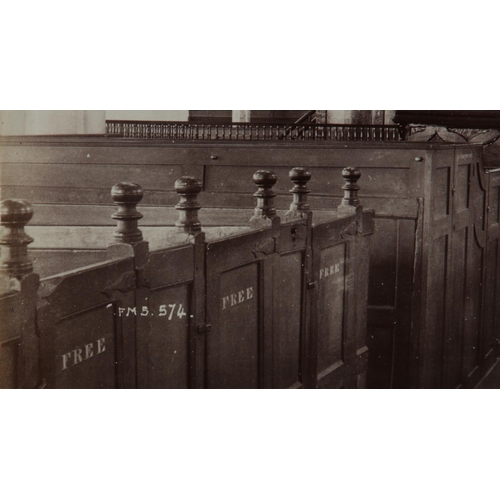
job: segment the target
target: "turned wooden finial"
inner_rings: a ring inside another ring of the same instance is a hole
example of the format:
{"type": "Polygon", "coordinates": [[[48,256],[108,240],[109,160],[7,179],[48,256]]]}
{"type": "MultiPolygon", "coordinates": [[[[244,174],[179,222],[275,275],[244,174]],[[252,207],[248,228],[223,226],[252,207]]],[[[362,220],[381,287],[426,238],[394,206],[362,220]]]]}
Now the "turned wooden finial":
{"type": "Polygon", "coordinates": [[[26,234],[24,227],[31,219],[33,215],[33,208],[29,203],[23,200],[15,199],[9,199],[1,202],[0,207],[0,222],[2,229],[0,236],[0,274],[6,276],[20,278],[34,271],[32,261],[28,258],[27,247],[34,240],[26,234]]]}
{"type": "Polygon", "coordinates": [[[307,196],[311,191],[306,186],[311,177],[310,171],[302,167],[295,167],[289,172],[289,176],[294,186],[290,191],[293,195],[293,200],[288,211],[286,212],[285,217],[287,218],[305,218],[310,211],[310,207],[307,201],[307,196]]]}
{"type": "Polygon", "coordinates": [[[176,223],[176,226],[183,232],[190,234],[199,233],[201,230],[201,224],[198,218],[198,212],[201,207],[198,202],[197,197],[202,189],[202,183],[200,179],[190,176],[184,176],[175,181],[175,189],[180,197],[180,201],[175,207],[179,212],[179,219],[176,223]]]}
{"type": "Polygon", "coordinates": [[[338,215],[347,215],[355,213],[360,205],[360,202],[357,196],[357,191],[361,188],[356,184],[361,175],[360,171],[354,167],[347,167],[342,170],[342,175],[346,181],[342,188],[344,191],[344,196],[341,203],[338,208],[338,215]]]}
{"type": "Polygon", "coordinates": [[[138,220],[144,216],[136,210],[137,204],[143,199],[143,190],[141,186],[137,184],[129,182],[122,182],[113,186],[111,193],[114,202],[118,205],[118,209],[111,217],[117,221],[117,227],[113,234],[114,239],[118,243],[134,244],[143,241],[142,233],[138,228],[138,220]]]}
{"type": "Polygon", "coordinates": [[[273,172],[265,170],[258,170],[253,176],[253,180],[258,188],[254,195],[257,199],[257,203],[254,210],[254,214],[250,220],[251,222],[272,220],[276,215],[276,210],[273,206],[273,199],[276,195],[272,188],[277,181],[277,176],[273,172]]]}

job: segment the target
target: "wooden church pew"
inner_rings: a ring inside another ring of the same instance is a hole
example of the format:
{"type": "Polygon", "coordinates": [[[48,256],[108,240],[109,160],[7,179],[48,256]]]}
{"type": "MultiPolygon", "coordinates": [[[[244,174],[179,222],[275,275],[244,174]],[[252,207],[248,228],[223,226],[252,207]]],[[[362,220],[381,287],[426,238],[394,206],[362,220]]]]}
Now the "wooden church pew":
{"type": "Polygon", "coordinates": [[[28,203],[8,200],[2,203],[1,219],[4,233],[0,240],[3,282],[0,306],[4,328],[0,342],[4,387],[89,388],[286,388],[352,388],[365,386],[367,363],[366,330],[366,300],[368,280],[369,237],[373,230],[372,213],[363,211],[356,196],[359,173],[356,169],[345,169],[345,196],[337,213],[321,214],[316,222],[307,202],[309,171],[297,167],[290,172],[293,200],[282,221],[273,205],[276,174],[263,170],[254,173],[257,203],[247,227],[222,226],[211,234],[203,232],[198,217],[201,180],[185,175],[174,184],[181,201],[176,205],[179,221],[164,233],[164,245],[151,251],[137,223],[143,216],[135,209],[144,194],[141,186],[128,182],[115,185],[111,193],[118,208],[112,216],[117,222],[113,244],[103,251],[101,261],[48,276],[39,281],[26,250],[31,240],[23,230],[33,213],[28,203]]]}

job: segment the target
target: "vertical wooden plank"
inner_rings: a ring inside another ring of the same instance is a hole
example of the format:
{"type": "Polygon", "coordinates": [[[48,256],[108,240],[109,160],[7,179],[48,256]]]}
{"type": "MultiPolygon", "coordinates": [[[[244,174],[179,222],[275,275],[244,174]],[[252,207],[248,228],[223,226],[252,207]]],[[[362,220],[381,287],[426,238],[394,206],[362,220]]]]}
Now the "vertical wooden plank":
{"type": "Polygon", "coordinates": [[[398,245],[397,225],[397,221],[393,219],[380,219],[376,218],[374,232],[371,243],[371,254],[370,258],[371,266],[371,273],[369,289],[369,306],[394,307],[396,299],[396,286],[398,245]]]}
{"type": "Polygon", "coordinates": [[[396,291],[398,256],[398,220],[374,218],[374,233],[371,238],[370,255],[370,274],[368,298],[369,309],[368,314],[368,347],[370,354],[370,358],[367,377],[367,384],[369,388],[388,388],[392,386],[394,342],[394,310],[396,303],[396,291]]]}
{"type": "Polygon", "coordinates": [[[278,249],[279,261],[274,267],[275,271],[273,277],[274,286],[273,329],[273,356],[274,388],[302,388],[306,382],[308,329],[307,322],[308,309],[306,305],[307,293],[305,283],[309,276],[308,272],[309,260],[311,256],[307,254],[307,249],[311,239],[311,226],[312,213],[297,215],[293,220],[282,225],[279,232],[278,249]]]}
{"type": "Polygon", "coordinates": [[[430,253],[428,277],[427,304],[425,328],[423,329],[422,354],[424,358],[421,363],[422,368],[420,374],[420,387],[431,388],[438,388],[441,384],[441,370],[443,355],[443,337],[446,326],[446,309],[447,279],[449,267],[449,238],[447,234],[432,242],[430,253]]]}
{"type": "MultiPolygon", "coordinates": [[[[499,259],[499,240],[493,240],[488,243],[487,250],[487,255],[486,259],[488,268],[485,277],[485,300],[483,308],[484,313],[482,339],[481,356],[483,364],[494,345],[497,334],[495,331],[496,315],[495,308],[497,304],[498,291],[499,259]]],[[[485,371],[485,367],[483,367],[483,372],[485,371]]]]}
{"type": "Polygon", "coordinates": [[[190,302],[191,283],[173,286],[168,286],[150,293],[148,303],[149,314],[148,321],[150,327],[147,332],[148,336],[148,388],[190,388],[190,350],[189,335],[190,317],[192,310],[192,306],[190,302]]]}
{"type": "Polygon", "coordinates": [[[259,340],[260,317],[259,310],[261,294],[264,290],[259,284],[261,276],[258,263],[252,263],[234,270],[228,270],[220,275],[220,280],[217,309],[217,322],[212,321],[212,331],[210,336],[209,388],[259,388],[259,340]],[[213,350],[213,344],[217,344],[217,351],[213,350]]]}
{"type": "Polygon", "coordinates": [[[31,273],[18,280],[0,278],[0,322],[1,326],[0,333],[0,388],[34,388],[38,386],[40,381],[39,364],[39,340],[36,334],[36,297],[38,286],[38,275],[31,273]]]}
{"type": "Polygon", "coordinates": [[[483,315],[480,350],[481,354],[481,378],[486,375],[494,362],[499,350],[500,308],[500,287],[498,283],[500,279],[500,186],[500,172],[496,171],[488,174],[487,222],[486,220],[487,234],[484,262],[485,270],[484,274],[483,315]]]}
{"type": "Polygon", "coordinates": [[[315,381],[316,367],[313,361],[313,341],[312,326],[313,304],[317,302],[317,286],[314,277],[314,265],[312,245],[313,236],[312,225],[312,212],[308,214],[306,225],[306,242],[303,266],[302,298],[303,296],[302,309],[302,318],[303,323],[302,328],[301,363],[301,382],[305,388],[315,387],[315,381]],[[314,382],[311,381],[314,377],[314,382]]]}
{"type": "Polygon", "coordinates": [[[454,191],[455,151],[451,150],[436,151],[428,158],[425,185],[426,192],[430,192],[430,199],[427,198],[424,213],[422,268],[420,300],[422,316],[420,332],[416,332],[419,338],[418,363],[418,387],[433,388],[441,388],[443,381],[443,368],[444,344],[450,321],[450,311],[452,307],[451,283],[453,214],[452,205],[452,195],[454,191]]]}
{"type": "Polygon", "coordinates": [[[359,271],[358,267],[361,248],[359,241],[362,237],[356,237],[347,242],[345,248],[345,268],[346,276],[344,282],[344,299],[343,310],[344,322],[342,334],[343,352],[343,358],[344,362],[347,367],[343,379],[343,388],[356,388],[357,384],[357,365],[356,344],[358,328],[358,313],[362,306],[359,301],[360,297],[356,278],[359,271]]]}
{"type": "Polygon", "coordinates": [[[307,345],[309,354],[308,359],[307,388],[315,388],[317,385],[318,371],[318,341],[319,319],[319,274],[321,266],[321,254],[319,250],[319,244],[316,237],[316,229],[313,225],[311,237],[311,257],[310,276],[307,285],[308,290],[309,322],[309,341],[307,345]]]}
{"type": "Polygon", "coordinates": [[[362,236],[357,239],[357,251],[355,283],[356,297],[355,311],[356,321],[356,335],[355,339],[357,375],[356,388],[366,388],[366,383],[369,354],[367,343],[368,313],[368,290],[370,262],[370,245],[373,232],[373,213],[364,212],[362,216],[362,236]]]}
{"type": "Polygon", "coordinates": [[[392,388],[407,388],[410,384],[409,369],[411,345],[412,340],[411,331],[412,298],[415,249],[415,220],[399,220],[397,231],[398,236],[397,251],[397,275],[396,279],[397,287],[394,321],[394,330],[392,384],[392,388]]]}
{"type": "Polygon", "coordinates": [[[296,252],[280,256],[278,271],[275,275],[275,282],[276,286],[273,312],[274,320],[273,332],[274,336],[274,355],[273,370],[275,374],[274,388],[288,388],[300,382],[301,364],[302,360],[301,351],[301,327],[303,323],[302,312],[303,259],[303,252],[296,252]]]}
{"type": "Polygon", "coordinates": [[[470,381],[473,376],[473,372],[478,370],[480,365],[481,353],[480,337],[482,318],[481,306],[483,302],[483,276],[484,268],[483,261],[485,252],[477,243],[473,235],[468,239],[467,266],[465,280],[465,293],[463,343],[463,353],[462,382],[465,387],[471,387],[470,381]]]}
{"type": "Polygon", "coordinates": [[[346,328],[344,313],[345,307],[346,286],[349,278],[347,261],[348,255],[346,245],[336,245],[321,251],[321,257],[319,275],[319,309],[318,342],[318,376],[327,371],[335,364],[343,362],[344,356],[344,332],[346,328]]]}
{"type": "Polygon", "coordinates": [[[448,292],[450,298],[448,303],[451,303],[452,313],[448,310],[448,319],[444,336],[443,350],[442,383],[442,388],[455,388],[461,385],[462,381],[463,348],[464,338],[465,306],[465,294],[467,271],[468,228],[465,227],[452,233],[453,242],[451,259],[450,280],[450,286],[448,292]]]}
{"type": "Polygon", "coordinates": [[[192,387],[197,388],[202,388],[206,387],[205,374],[206,340],[211,330],[211,325],[207,325],[206,308],[206,296],[207,292],[206,285],[205,256],[206,245],[204,233],[200,233],[195,237],[194,244],[194,257],[195,273],[194,277],[192,302],[193,306],[191,313],[194,316],[190,333],[190,341],[192,356],[192,387]]]}
{"type": "Polygon", "coordinates": [[[194,247],[189,244],[153,252],[148,255],[144,266],[138,268],[138,288],[136,294],[137,320],[137,341],[138,385],[142,388],[191,388],[194,383],[193,364],[194,366],[193,337],[195,308],[193,288],[195,257],[194,247]]]}

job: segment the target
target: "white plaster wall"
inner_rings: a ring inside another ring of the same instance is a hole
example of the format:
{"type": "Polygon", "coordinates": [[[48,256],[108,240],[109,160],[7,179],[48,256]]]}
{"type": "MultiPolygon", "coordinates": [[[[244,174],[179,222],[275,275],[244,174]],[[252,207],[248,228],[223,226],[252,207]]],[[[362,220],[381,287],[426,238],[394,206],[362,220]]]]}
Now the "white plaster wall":
{"type": "Polygon", "coordinates": [[[26,119],[24,110],[11,110],[7,111],[3,110],[0,110],[0,135],[25,135],[25,123],[26,119]]]}
{"type": "Polygon", "coordinates": [[[105,111],[105,120],[134,120],[157,121],[187,121],[189,110],[122,110],[124,111],[117,110],[105,111]]]}
{"type": "Polygon", "coordinates": [[[64,135],[87,134],[104,134],[105,130],[105,111],[97,110],[11,110],[7,111],[0,111],[0,135],[64,135]]]}
{"type": "MultiPolygon", "coordinates": [[[[353,122],[353,115],[354,111],[350,110],[327,110],[327,123],[345,124],[349,124],[353,122]]],[[[394,123],[392,120],[395,114],[395,111],[372,111],[372,123],[378,123],[382,124],[382,122],[387,125],[393,125],[394,123]]]]}
{"type": "Polygon", "coordinates": [[[352,111],[348,110],[327,110],[327,123],[346,124],[351,123],[351,115],[352,111]]]}

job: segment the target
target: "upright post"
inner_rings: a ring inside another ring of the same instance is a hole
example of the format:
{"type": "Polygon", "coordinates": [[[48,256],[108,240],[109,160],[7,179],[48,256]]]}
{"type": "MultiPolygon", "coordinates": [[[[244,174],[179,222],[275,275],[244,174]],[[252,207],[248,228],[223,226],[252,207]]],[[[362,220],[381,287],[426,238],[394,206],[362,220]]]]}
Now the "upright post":
{"type": "Polygon", "coordinates": [[[28,202],[18,199],[9,199],[1,202],[0,207],[0,222],[2,229],[0,236],[0,275],[12,277],[19,279],[33,271],[33,262],[28,258],[27,245],[35,241],[25,233],[24,227],[31,219],[33,215],[33,208],[28,202]]]}
{"type": "Polygon", "coordinates": [[[356,168],[352,167],[347,167],[342,170],[342,175],[346,181],[342,188],[344,191],[344,196],[341,203],[338,208],[338,216],[346,216],[355,214],[361,209],[360,202],[357,195],[357,191],[361,188],[356,184],[361,175],[360,171],[356,168]]]}
{"type": "Polygon", "coordinates": [[[258,170],[253,176],[253,180],[258,188],[253,196],[257,198],[257,202],[254,213],[249,222],[253,225],[259,225],[262,223],[269,223],[276,215],[276,210],[273,206],[273,199],[276,195],[272,188],[277,181],[277,176],[273,172],[265,170],[258,170]]]}
{"type": "Polygon", "coordinates": [[[197,197],[202,189],[202,183],[200,179],[190,176],[184,176],[175,181],[175,189],[180,197],[180,201],[175,207],[179,212],[179,218],[175,226],[182,232],[189,234],[196,234],[201,232],[201,224],[198,218],[198,212],[201,207],[198,202],[197,197]]]}
{"type": "Polygon", "coordinates": [[[310,171],[302,167],[295,167],[289,172],[289,176],[294,186],[290,191],[293,195],[293,200],[288,211],[285,214],[286,219],[302,218],[306,218],[311,209],[307,201],[307,196],[311,191],[305,186],[311,177],[310,171]]]}
{"type": "Polygon", "coordinates": [[[129,182],[122,182],[113,186],[111,193],[113,200],[118,206],[117,211],[113,213],[112,218],[117,220],[117,227],[113,234],[114,240],[118,243],[136,244],[143,241],[142,233],[138,228],[138,220],[144,216],[136,210],[137,204],[143,199],[143,190],[141,186],[137,184],[129,182]]]}

